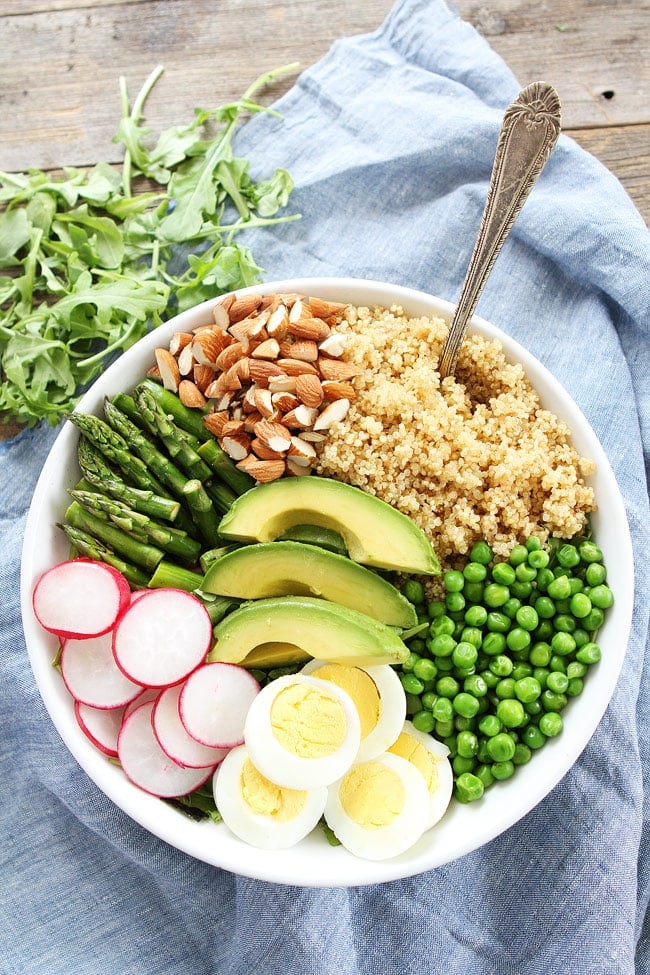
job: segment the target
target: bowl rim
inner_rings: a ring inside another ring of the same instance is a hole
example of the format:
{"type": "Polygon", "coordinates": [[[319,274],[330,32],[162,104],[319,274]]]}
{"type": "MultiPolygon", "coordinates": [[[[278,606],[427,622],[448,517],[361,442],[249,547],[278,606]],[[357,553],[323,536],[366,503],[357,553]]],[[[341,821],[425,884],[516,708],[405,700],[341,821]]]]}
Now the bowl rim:
{"type": "MultiPolygon", "coordinates": [[[[474,314],[468,331],[501,341],[508,360],[520,362],[544,405],[569,423],[577,450],[596,461],[595,488],[606,492],[609,508],[603,547],[608,561],[620,568],[624,584],[603,630],[613,648],[590,676],[589,706],[582,695],[568,703],[566,724],[572,729],[544,745],[552,775],[536,766],[536,775],[527,774],[534,763],[518,768],[517,779],[523,783],[518,795],[498,784],[477,803],[452,805],[440,824],[401,857],[380,861],[364,861],[328,844],[323,835],[312,835],[290,850],[268,851],[251,847],[233,837],[223,824],[192,820],[168,804],[139,790],[86,739],[75,720],[71,700],[51,663],[57,643],[35,622],[31,602],[33,584],[49,563],[44,554],[62,548],[54,520],[63,500],[51,492],[70,486],[79,472],[70,447],[77,441],[74,429],[68,422],[58,434],[37,481],[26,522],[21,561],[21,610],[29,660],[40,696],[62,740],[81,768],[109,799],[138,824],[176,849],[215,867],[263,881],[307,887],[349,887],[381,883],[416,875],[464,856],[496,838],[530,812],[560,782],[579,757],[598,726],[613,695],[623,663],[632,620],[634,578],[631,539],[624,503],[608,458],[584,414],[550,371],[522,345],[490,322],[474,314]],[[454,828],[460,815],[462,829],[454,828]]],[[[267,282],[236,290],[237,296],[277,292],[311,294],[364,306],[401,304],[412,318],[425,313],[450,319],[455,305],[425,292],[385,282],[353,277],[301,277],[267,282]]],[[[189,330],[210,320],[212,308],[227,296],[220,295],[176,315],[147,334],[113,363],[80,399],[78,410],[95,412],[104,394],[121,390],[120,374],[138,368],[137,377],[143,374],[139,361],[167,342],[174,331],[189,330]]]]}

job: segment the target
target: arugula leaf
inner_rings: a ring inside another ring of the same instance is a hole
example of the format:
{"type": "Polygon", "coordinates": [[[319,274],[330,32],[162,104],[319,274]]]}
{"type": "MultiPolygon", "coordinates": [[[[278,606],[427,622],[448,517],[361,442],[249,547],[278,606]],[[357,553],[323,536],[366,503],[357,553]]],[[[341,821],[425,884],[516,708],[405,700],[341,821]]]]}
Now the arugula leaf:
{"type": "Polygon", "coordinates": [[[257,182],[249,176],[249,160],[233,158],[232,139],[245,115],[268,110],[253,99],[257,90],[298,67],[291,65],[260,76],[237,101],[209,110],[196,108],[190,122],[170,127],[155,138],[144,122],[145,100],[164,71],[160,65],[151,72],[131,106],[124,79],[120,79],[120,118],[115,140],[125,148],[121,169],[102,162],[86,171],[66,167],[61,178],[35,169],[21,174],[0,174],[0,416],[31,426],[43,420],[55,425],[74,407],[81,392],[115,357],[168,315],[219,294],[255,283],[263,273],[250,250],[233,240],[242,229],[298,219],[299,215],[274,216],[287,205],[294,184],[285,169],[257,182]]]}

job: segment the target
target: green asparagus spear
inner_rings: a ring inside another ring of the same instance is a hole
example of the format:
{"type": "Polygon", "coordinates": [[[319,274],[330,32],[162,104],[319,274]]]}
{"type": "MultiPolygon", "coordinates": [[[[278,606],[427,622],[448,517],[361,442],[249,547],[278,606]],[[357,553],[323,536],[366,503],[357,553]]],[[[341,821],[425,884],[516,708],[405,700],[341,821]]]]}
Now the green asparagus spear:
{"type": "Polygon", "coordinates": [[[107,398],[104,403],[104,411],[107,423],[127,441],[131,449],[176,498],[183,498],[183,491],[187,478],[157,446],[120,410],[107,398]]]}
{"type": "Polygon", "coordinates": [[[158,519],[173,522],[179,513],[180,501],[157,495],[152,491],[133,487],[125,483],[108,464],[103,456],[85,437],[81,437],[78,446],[78,460],[82,473],[90,488],[102,492],[110,497],[121,500],[134,510],[158,519]]]}
{"type": "Polygon", "coordinates": [[[132,588],[146,588],[148,584],[148,575],[139,567],[124,560],[99,540],[86,532],[65,523],[61,523],[57,525],[63,531],[78,554],[94,560],[103,562],[122,572],[132,588]]]}
{"type": "Polygon", "coordinates": [[[185,562],[194,563],[200,555],[201,544],[185,532],[157,522],[145,514],[134,511],[122,501],[96,492],[81,490],[77,488],[70,491],[71,496],[87,511],[106,521],[110,520],[115,525],[138,541],[150,543],[185,562]]]}
{"type": "Polygon", "coordinates": [[[238,469],[230,457],[225,453],[216,440],[212,439],[202,443],[198,449],[199,454],[217,476],[239,496],[254,486],[255,482],[253,478],[245,472],[238,469]]]}
{"type": "Polygon", "coordinates": [[[94,415],[75,412],[68,415],[68,419],[72,422],[97,450],[101,452],[110,462],[118,466],[127,480],[142,489],[151,490],[160,495],[167,495],[167,491],[142,460],[132,453],[126,440],[107,423],[94,415]]]}
{"type": "Polygon", "coordinates": [[[134,390],[134,401],[148,430],[161,441],[169,455],[180,468],[190,477],[205,481],[211,476],[212,470],[199,455],[190,441],[189,435],[185,434],[162,409],[149,389],[143,385],[134,390]]]}
{"type": "Polygon", "coordinates": [[[220,544],[222,540],[218,530],[221,519],[215,508],[213,503],[200,480],[192,479],[186,482],[184,490],[184,496],[194,520],[202,536],[210,547],[215,547],[220,544]]]}
{"type": "Polygon", "coordinates": [[[148,588],[175,588],[193,592],[199,588],[203,579],[203,575],[182,567],[163,559],[158,565],[148,582],[148,588]]]}
{"type": "Polygon", "coordinates": [[[204,487],[216,508],[220,513],[225,514],[230,508],[232,504],[237,498],[237,494],[229,487],[217,479],[213,478],[203,483],[204,487]]]}
{"type": "Polygon", "coordinates": [[[139,385],[148,389],[161,406],[164,412],[169,415],[180,428],[191,434],[200,441],[205,440],[206,432],[203,421],[203,413],[199,410],[186,407],[177,395],[151,379],[146,379],[139,385]]]}
{"type": "Polygon", "coordinates": [[[240,547],[239,543],[232,543],[207,550],[202,553],[199,559],[200,566],[203,572],[206,573],[212,564],[222,557],[235,549],[240,547]]]}
{"type": "Polygon", "coordinates": [[[149,544],[137,540],[116,526],[85,510],[77,501],[73,501],[65,513],[65,522],[69,525],[87,533],[97,539],[117,554],[129,561],[147,570],[152,573],[165,554],[162,550],[149,544]]]}

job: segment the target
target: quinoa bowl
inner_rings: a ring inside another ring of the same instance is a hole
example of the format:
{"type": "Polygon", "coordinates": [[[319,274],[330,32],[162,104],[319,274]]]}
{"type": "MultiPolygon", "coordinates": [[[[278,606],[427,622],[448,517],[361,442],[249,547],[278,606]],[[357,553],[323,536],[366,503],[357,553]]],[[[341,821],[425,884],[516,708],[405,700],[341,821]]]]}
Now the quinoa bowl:
{"type": "MultiPolygon", "coordinates": [[[[459,380],[478,383],[471,412],[461,398],[448,397],[445,417],[432,402],[425,423],[417,414],[418,392],[427,388],[425,366],[414,351],[442,334],[436,321],[449,322],[454,307],[434,296],[387,284],[360,280],[322,278],[274,282],[240,291],[237,295],[304,294],[354,307],[342,330],[359,331],[373,309],[382,309],[381,322],[417,321],[417,341],[398,350],[380,389],[370,381],[359,385],[356,400],[317,447],[314,474],[355,483],[372,494],[381,480],[389,486],[386,500],[414,519],[431,535],[444,568],[454,569],[458,557],[466,558],[474,539],[490,533],[495,553],[505,555],[512,537],[535,535],[533,516],[547,518],[558,534],[580,531],[575,511],[587,514],[596,540],[605,556],[609,584],[617,597],[597,638],[603,655],[590,674],[583,693],[567,703],[562,734],[545,742],[544,755],[521,767],[510,781],[498,782],[475,803],[452,802],[440,822],[405,853],[377,862],[353,856],[344,848],[332,847],[319,829],[288,850],[258,850],[232,835],[223,823],[191,819],[174,807],[132,785],[115,762],[106,759],[80,730],[71,698],[52,663],[58,641],[43,631],[34,618],[31,593],[40,574],[69,555],[66,538],[58,528],[68,501],[66,492],[78,482],[77,431],[68,423],[56,440],[37,485],[26,527],[21,577],[23,620],[30,662],[42,698],[61,737],[78,763],[106,795],[136,822],[171,845],[207,863],[262,880],[309,886],[351,886],[387,881],[423,872],[473,851],[508,829],[541,801],[572,767],[597,727],[613,693],[624,657],[632,612],[633,569],[629,533],[623,503],[608,460],[591,427],[569,395],[537,359],[493,325],[474,316],[466,342],[468,359],[461,358],[459,380]],[[508,427],[507,438],[496,436],[483,377],[496,360],[504,376],[496,410],[508,427]],[[445,443],[444,463],[433,453],[408,474],[409,464],[435,435],[434,413],[445,443]],[[395,423],[377,430],[372,416],[361,426],[358,413],[367,391],[367,403],[374,403],[395,423]],[[495,449],[492,481],[486,487],[477,480],[489,438],[495,449]],[[518,415],[516,403],[530,395],[528,383],[540,400],[530,408],[536,419],[532,426],[518,415]],[[512,481],[526,482],[524,493],[534,500],[526,513],[507,492],[512,481]],[[400,375],[408,377],[409,402],[394,402],[395,382],[400,375]],[[417,500],[436,483],[440,492],[435,504],[424,508],[417,500]],[[405,430],[415,427],[417,442],[405,445],[405,430]],[[545,480],[545,498],[535,498],[535,485],[545,480]],[[513,467],[520,442],[524,451],[516,471],[513,467]],[[550,455],[556,475],[544,468],[550,455]]],[[[193,330],[210,321],[220,297],[182,314],[148,335],[110,367],[78,404],[83,413],[99,413],[105,397],[130,389],[148,371],[157,348],[168,345],[174,334],[193,330]]],[[[359,367],[373,363],[374,351],[365,341],[357,346],[359,367]]]]}

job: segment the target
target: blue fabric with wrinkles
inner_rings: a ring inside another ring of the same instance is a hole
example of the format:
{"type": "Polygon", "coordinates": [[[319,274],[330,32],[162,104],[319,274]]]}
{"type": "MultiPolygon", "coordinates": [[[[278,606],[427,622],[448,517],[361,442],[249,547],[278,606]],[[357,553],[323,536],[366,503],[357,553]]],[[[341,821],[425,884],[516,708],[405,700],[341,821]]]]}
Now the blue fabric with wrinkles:
{"type": "MultiPolygon", "coordinates": [[[[294,889],[243,879],[194,861],[148,834],[107,801],[69,755],[44,711],[29,670],[20,622],[18,579],[22,534],[31,492],[55,433],[43,427],[0,445],[0,557],[1,733],[0,971],[34,975],[167,975],[337,973],[346,975],[444,972],[449,975],[612,975],[650,972],[650,931],[645,923],[649,887],[648,810],[642,799],[649,773],[650,708],[647,667],[648,507],[642,448],[648,445],[649,234],[642,220],[616,179],[569,139],[563,136],[494,269],[478,311],[522,342],[546,364],[577,400],[605,447],[624,496],[636,552],[637,602],[628,653],[611,705],[577,764],[542,803],[513,828],[477,852],[422,876],[375,887],[346,890],[294,889]]],[[[341,41],[279,101],[282,119],[257,115],[237,135],[237,148],[264,175],[274,166],[288,167],[298,184],[290,206],[304,215],[298,223],[249,233],[246,239],[270,279],[301,275],[349,275],[392,281],[456,299],[482,208],[502,113],[520,86],[481,36],[439,0],[400,0],[378,33],[341,41]]]]}

